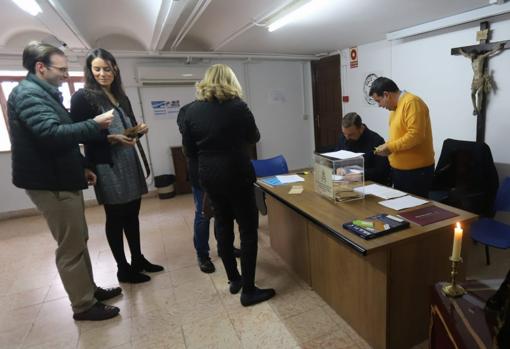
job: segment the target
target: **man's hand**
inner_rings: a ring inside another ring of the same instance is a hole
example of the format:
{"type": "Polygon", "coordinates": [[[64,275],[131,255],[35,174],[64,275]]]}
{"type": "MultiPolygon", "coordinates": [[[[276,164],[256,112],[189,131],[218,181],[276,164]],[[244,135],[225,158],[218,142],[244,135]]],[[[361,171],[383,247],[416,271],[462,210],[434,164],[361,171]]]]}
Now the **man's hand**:
{"type": "Polygon", "coordinates": [[[136,144],[136,138],[131,138],[125,135],[121,134],[114,134],[112,135],[108,135],[107,138],[110,144],[115,144],[119,143],[126,146],[132,146],[136,144]]]}
{"type": "Polygon", "coordinates": [[[97,123],[98,123],[101,129],[105,129],[109,127],[113,119],[114,115],[113,116],[114,109],[112,109],[102,114],[96,116],[93,120],[97,123]]]}
{"type": "Polygon", "coordinates": [[[95,185],[97,181],[97,177],[95,174],[95,173],[88,169],[85,169],[85,177],[87,181],[88,185],[95,185]]]}
{"type": "Polygon", "coordinates": [[[383,144],[379,146],[374,149],[374,154],[376,155],[383,156],[387,156],[392,153],[391,152],[388,147],[386,143],[383,144]]]}

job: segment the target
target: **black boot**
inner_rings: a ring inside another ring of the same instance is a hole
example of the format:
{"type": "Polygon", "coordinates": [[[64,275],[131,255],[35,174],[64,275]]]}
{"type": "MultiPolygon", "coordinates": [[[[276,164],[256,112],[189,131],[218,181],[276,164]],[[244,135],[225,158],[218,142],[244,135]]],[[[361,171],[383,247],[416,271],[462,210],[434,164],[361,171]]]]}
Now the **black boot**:
{"type": "Polygon", "coordinates": [[[135,271],[140,273],[141,272],[159,272],[164,270],[164,267],[162,266],[150,263],[142,254],[141,256],[132,260],[131,268],[135,271]]]}
{"type": "Polygon", "coordinates": [[[150,281],[151,278],[147,275],[138,272],[131,267],[123,267],[118,269],[117,276],[119,282],[129,283],[133,283],[133,284],[146,282],[150,281]]]}
{"type": "Polygon", "coordinates": [[[242,291],[240,299],[242,306],[248,306],[257,304],[267,300],[271,298],[275,295],[275,289],[260,289],[254,286],[254,289],[248,292],[242,291]]]}
{"type": "Polygon", "coordinates": [[[210,258],[208,256],[206,257],[198,257],[198,264],[201,271],[205,273],[211,273],[215,272],[215,267],[210,258]]]}

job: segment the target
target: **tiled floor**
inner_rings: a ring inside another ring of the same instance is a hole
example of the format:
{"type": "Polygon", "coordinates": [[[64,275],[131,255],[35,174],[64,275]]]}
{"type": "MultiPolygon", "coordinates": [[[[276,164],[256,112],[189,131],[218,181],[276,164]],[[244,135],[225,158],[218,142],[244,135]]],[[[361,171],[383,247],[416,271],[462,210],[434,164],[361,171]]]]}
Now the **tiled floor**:
{"type": "MultiPolygon", "coordinates": [[[[110,303],[121,307],[121,316],[102,322],[73,322],[68,300],[62,286],[54,264],[55,245],[42,217],[37,216],[0,221],[0,348],[252,348],[370,348],[312,289],[290,272],[269,246],[266,217],[261,217],[257,283],[261,287],[275,287],[278,296],[269,301],[246,309],[239,304],[239,296],[229,294],[225,273],[213,247],[211,254],[218,270],[212,274],[203,274],[197,267],[192,241],[193,206],[191,195],[182,195],[169,200],[144,199],[141,213],[142,249],[147,258],[166,267],[166,272],[154,274],[151,282],[139,285],[122,284],[124,294],[110,303]]],[[[117,286],[115,265],[103,232],[104,214],[101,206],[86,209],[90,236],[89,247],[97,285],[117,286]]],[[[483,264],[483,251],[480,246],[472,246],[474,257],[471,261],[470,268],[474,276],[499,277],[510,267],[503,251],[493,251],[493,266],[487,269],[483,264]]],[[[211,247],[216,245],[211,236],[211,247]]],[[[425,343],[415,348],[426,348],[425,343]]]]}

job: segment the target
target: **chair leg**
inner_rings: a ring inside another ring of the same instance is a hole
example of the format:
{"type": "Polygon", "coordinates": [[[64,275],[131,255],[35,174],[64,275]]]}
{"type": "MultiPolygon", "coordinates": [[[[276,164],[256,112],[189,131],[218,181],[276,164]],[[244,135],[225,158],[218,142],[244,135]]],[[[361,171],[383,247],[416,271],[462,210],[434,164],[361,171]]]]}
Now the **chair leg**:
{"type": "Polygon", "coordinates": [[[490,261],[489,246],[487,245],[485,245],[486,262],[486,265],[490,265],[490,261]]]}

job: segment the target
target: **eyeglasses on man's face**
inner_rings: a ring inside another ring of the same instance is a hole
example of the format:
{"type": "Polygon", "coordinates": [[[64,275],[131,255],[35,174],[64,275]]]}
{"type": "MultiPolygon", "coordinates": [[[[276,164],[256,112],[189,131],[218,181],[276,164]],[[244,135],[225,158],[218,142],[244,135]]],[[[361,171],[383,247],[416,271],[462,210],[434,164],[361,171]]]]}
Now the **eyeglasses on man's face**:
{"type": "Polygon", "coordinates": [[[59,67],[49,64],[51,65],[46,65],[46,67],[51,69],[52,68],[56,69],[57,70],[61,73],[63,74],[67,74],[69,71],[68,67],[59,67]]]}

